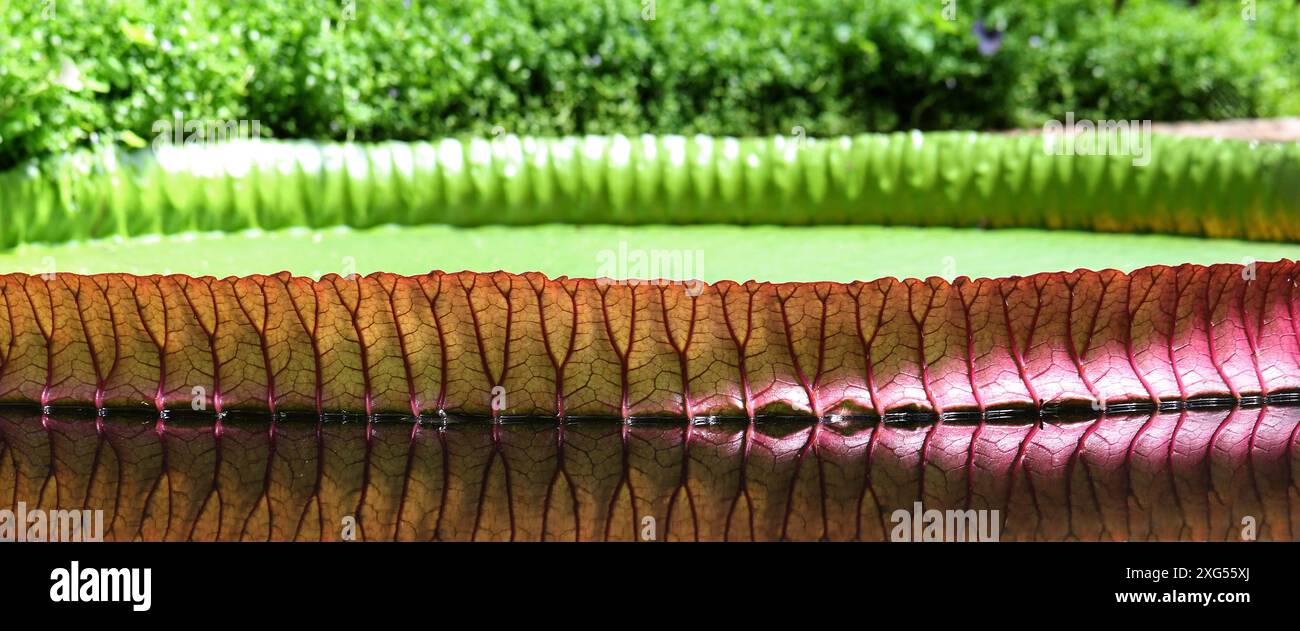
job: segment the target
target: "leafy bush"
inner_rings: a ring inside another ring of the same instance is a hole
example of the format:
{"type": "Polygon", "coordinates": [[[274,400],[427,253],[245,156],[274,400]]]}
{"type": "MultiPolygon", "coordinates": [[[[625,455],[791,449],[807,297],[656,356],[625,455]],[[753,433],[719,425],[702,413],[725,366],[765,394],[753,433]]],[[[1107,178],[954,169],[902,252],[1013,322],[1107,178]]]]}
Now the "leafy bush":
{"type": "Polygon", "coordinates": [[[1261,3],[1256,22],[1242,21],[1236,2],[1205,2],[1194,8],[1163,0],[1128,0],[1117,13],[1110,0],[957,0],[955,20],[945,20],[946,2],[807,0],[596,0],[398,1],[360,0],[235,0],[216,4],[184,0],[33,0],[0,6],[0,169],[34,156],[97,142],[147,143],[160,119],[257,120],[267,136],[343,139],[409,139],[501,129],[538,134],[674,132],[747,135],[789,132],[796,125],[815,135],[916,128],[994,128],[1039,124],[1073,110],[1079,118],[1206,119],[1300,112],[1300,64],[1294,44],[1300,10],[1291,2],[1261,3]]]}

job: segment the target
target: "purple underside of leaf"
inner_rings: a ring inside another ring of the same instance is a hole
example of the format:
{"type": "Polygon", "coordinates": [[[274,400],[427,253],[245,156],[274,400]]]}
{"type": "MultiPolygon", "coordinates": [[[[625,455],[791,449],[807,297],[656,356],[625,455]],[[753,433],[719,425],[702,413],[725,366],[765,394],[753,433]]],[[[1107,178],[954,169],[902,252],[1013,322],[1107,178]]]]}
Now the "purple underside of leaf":
{"type": "Polygon", "coordinates": [[[433,415],[698,418],[779,415],[884,415],[895,412],[980,412],[1068,405],[1157,404],[1215,397],[1266,396],[1300,390],[1300,350],[1297,346],[1295,263],[1157,267],[1136,270],[1039,274],[1021,278],[810,283],[622,284],[601,280],[549,279],[539,274],[473,273],[309,279],[282,275],[233,278],[69,274],[0,276],[0,402],[89,408],[433,415]]]}

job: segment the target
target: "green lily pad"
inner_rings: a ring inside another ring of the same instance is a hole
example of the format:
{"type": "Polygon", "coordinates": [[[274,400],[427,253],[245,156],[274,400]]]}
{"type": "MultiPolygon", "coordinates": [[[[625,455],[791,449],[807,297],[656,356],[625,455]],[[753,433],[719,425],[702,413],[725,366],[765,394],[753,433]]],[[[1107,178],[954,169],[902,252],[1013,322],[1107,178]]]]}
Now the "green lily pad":
{"type": "Polygon", "coordinates": [[[98,273],[102,272],[161,273],[226,276],[287,271],[306,276],[376,272],[419,274],[435,269],[520,272],[539,271],[551,276],[724,280],[809,281],[849,281],[886,277],[997,277],[1059,270],[1116,268],[1127,271],[1149,265],[1239,263],[1300,257],[1300,245],[1157,235],[1111,234],[1020,229],[996,230],[862,226],[580,226],[554,224],[538,226],[387,226],[369,230],[347,229],[259,231],[107,239],[55,245],[25,245],[0,255],[0,271],[98,273]]]}

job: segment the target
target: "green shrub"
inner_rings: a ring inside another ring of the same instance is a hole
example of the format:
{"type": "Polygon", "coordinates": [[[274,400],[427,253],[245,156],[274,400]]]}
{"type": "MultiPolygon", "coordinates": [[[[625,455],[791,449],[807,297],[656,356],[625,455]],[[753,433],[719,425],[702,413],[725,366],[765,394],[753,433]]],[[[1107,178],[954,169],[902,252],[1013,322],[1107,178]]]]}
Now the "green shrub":
{"type": "Polygon", "coordinates": [[[1295,45],[1300,13],[1293,2],[1261,2],[1256,22],[1241,20],[1236,2],[1204,2],[1197,8],[1163,0],[1128,0],[1118,13],[1110,0],[957,0],[955,21],[944,20],[944,1],[740,0],[502,0],[490,1],[262,0],[32,0],[0,6],[0,169],[36,156],[98,142],[148,143],[156,122],[165,119],[258,120],[265,135],[339,139],[408,139],[502,129],[533,134],[677,132],[744,135],[786,133],[798,125],[814,136],[914,128],[997,128],[1039,124],[1073,110],[1079,118],[1208,119],[1300,113],[1300,64],[1295,45]],[[976,21],[1006,32],[997,52],[983,54],[973,30],[976,21]]]}

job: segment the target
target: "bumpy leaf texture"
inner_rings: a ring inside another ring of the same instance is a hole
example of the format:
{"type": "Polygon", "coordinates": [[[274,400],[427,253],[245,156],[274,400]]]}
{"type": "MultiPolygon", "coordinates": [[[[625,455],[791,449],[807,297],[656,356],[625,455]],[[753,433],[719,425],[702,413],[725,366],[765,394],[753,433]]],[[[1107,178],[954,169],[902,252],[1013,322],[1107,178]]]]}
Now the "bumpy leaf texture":
{"type": "Polygon", "coordinates": [[[0,206],[6,209],[6,222],[0,226],[0,246],[106,237],[254,228],[446,224],[459,225],[566,223],[827,225],[849,224],[1018,227],[1174,234],[1300,242],[1300,222],[1293,221],[1300,198],[1300,145],[1154,136],[1141,155],[1055,155],[1040,138],[957,132],[915,133],[832,138],[724,138],[672,136],[468,139],[405,143],[340,144],[301,142],[234,142],[217,145],[161,146],[156,152],[72,154],[0,174],[0,206]]]}
{"type": "Polygon", "coordinates": [[[603,280],[548,279],[539,274],[472,273],[309,279],[283,275],[235,278],[105,275],[0,276],[0,402],[162,411],[194,409],[329,413],[647,418],[868,415],[914,412],[937,414],[1070,405],[1157,404],[1217,397],[1263,397],[1300,390],[1296,263],[1142,268],[1127,275],[1119,271],[1046,273],[1020,278],[813,283],[621,284],[603,280]]]}
{"type": "Polygon", "coordinates": [[[1300,407],[1271,406],[1128,415],[1074,421],[913,423],[774,421],[693,424],[576,422],[488,424],[453,418],[439,424],[307,422],[207,421],[101,417],[94,420],[0,412],[0,499],[32,509],[102,509],[105,540],[338,540],[346,519],[355,520],[354,537],[366,540],[898,540],[901,516],[917,509],[985,513],[957,535],[958,540],[1241,540],[1247,519],[1259,540],[1300,538],[1300,486],[1295,478],[1300,407]]]}

